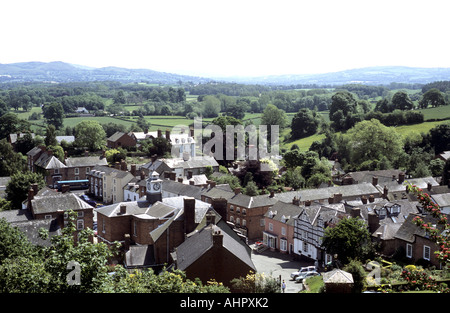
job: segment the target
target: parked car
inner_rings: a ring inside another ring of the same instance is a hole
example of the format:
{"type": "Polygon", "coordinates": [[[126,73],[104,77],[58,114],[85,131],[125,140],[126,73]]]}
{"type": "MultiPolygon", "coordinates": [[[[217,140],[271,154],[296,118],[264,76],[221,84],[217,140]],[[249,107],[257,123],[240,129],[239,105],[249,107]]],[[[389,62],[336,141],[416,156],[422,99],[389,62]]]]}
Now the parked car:
{"type": "Polygon", "coordinates": [[[290,274],[290,277],[294,280],[302,273],[306,272],[315,271],[316,271],[316,267],[314,266],[306,266],[308,267],[303,267],[301,268],[297,271],[290,274]]]}
{"type": "Polygon", "coordinates": [[[312,271],[300,273],[300,275],[295,278],[295,281],[298,282],[303,282],[306,278],[314,276],[319,276],[320,274],[320,273],[314,270],[315,271],[312,271]]]}

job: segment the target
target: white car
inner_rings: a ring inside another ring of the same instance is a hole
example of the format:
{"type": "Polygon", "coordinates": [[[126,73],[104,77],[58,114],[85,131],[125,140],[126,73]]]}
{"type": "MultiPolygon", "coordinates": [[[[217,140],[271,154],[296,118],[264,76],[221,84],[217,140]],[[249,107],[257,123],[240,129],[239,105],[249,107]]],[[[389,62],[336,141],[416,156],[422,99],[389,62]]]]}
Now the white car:
{"type": "Polygon", "coordinates": [[[308,267],[303,267],[301,268],[297,271],[290,274],[290,277],[294,280],[302,273],[313,271],[316,271],[316,267],[314,266],[306,266],[308,267]]]}
{"type": "Polygon", "coordinates": [[[318,276],[321,274],[316,271],[314,270],[315,271],[311,271],[302,273],[298,276],[295,279],[296,282],[301,282],[307,278],[310,277],[314,276],[318,276]]]}

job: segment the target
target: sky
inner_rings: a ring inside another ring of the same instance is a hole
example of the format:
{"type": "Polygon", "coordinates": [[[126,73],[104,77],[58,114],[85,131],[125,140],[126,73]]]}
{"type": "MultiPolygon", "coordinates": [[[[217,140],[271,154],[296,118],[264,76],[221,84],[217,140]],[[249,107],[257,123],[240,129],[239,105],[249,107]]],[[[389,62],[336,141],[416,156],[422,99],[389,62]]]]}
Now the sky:
{"type": "Polygon", "coordinates": [[[0,63],[39,61],[45,62],[60,61],[92,67],[116,66],[130,68],[143,68],[172,73],[210,77],[254,76],[321,73],[373,66],[450,67],[448,29],[449,0],[410,1],[398,0],[363,1],[359,0],[279,0],[275,1],[231,0],[224,1],[210,0],[129,0],[125,1],[105,0],[3,0],[0,5],[0,63]]]}

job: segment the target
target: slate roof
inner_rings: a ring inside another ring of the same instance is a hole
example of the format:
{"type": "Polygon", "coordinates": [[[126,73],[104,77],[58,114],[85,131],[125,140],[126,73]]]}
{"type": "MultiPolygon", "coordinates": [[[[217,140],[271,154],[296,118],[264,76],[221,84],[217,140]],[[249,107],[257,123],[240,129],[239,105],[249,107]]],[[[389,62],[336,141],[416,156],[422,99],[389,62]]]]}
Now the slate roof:
{"type": "Polygon", "coordinates": [[[92,210],[93,207],[81,199],[73,193],[56,193],[58,194],[44,195],[41,196],[37,195],[31,201],[34,214],[40,214],[51,213],[56,212],[61,210],[65,211],[71,209],[75,211],[80,210],[92,210]]]}
{"type": "Polygon", "coordinates": [[[241,241],[236,239],[229,235],[227,231],[222,231],[224,225],[220,223],[216,225],[211,224],[205,227],[204,228],[188,237],[181,245],[176,248],[174,255],[176,259],[178,269],[185,270],[192,264],[213,247],[213,233],[220,230],[223,236],[223,248],[226,249],[243,262],[256,271],[256,268],[252,261],[250,254],[241,241]]]}
{"type": "Polygon", "coordinates": [[[91,171],[98,171],[103,172],[107,175],[110,175],[114,173],[116,178],[123,178],[129,175],[132,176],[130,172],[114,168],[115,167],[110,167],[106,165],[97,165],[92,168],[91,171]]]}
{"type": "Polygon", "coordinates": [[[271,209],[266,212],[265,217],[269,217],[276,221],[282,222],[290,225],[294,225],[295,218],[303,211],[304,207],[280,201],[277,201],[271,208],[271,209]],[[275,211],[277,213],[274,215],[275,211]]]}
{"type": "Polygon", "coordinates": [[[407,242],[414,243],[415,241],[415,236],[426,237],[426,231],[420,227],[416,225],[413,221],[414,217],[418,216],[422,217],[424,221],[428,223],[435,224],[438,229],[442,229],[442,225],[437,223],[437,219],[432,217],[431,215],[425,215],[425,216],[417,214],[410,214],[402,224],[394,236],[396,238],[407,242]]]}
{"type": "Polygon", "coordinates": [[[46,153],[43,153],[34,164],[44,169],[55,169],[66,168],[67,166],[59,160],[59,159],[52,155],[51,156],[46,153]]]}
{"type": "Polygon", "coordinates": [[[126,268],[135,268],[148,267],[155,264],[154,250],[153,245],[131,245],[128,250],[125,254],[125,264],[124,264],[126,268]]]}
{"type": "Polygon", "coordinates": [[[96,165],[107,165],[107,161],[105,157],[93,156],[86,156],[84,157],[70,157],[65,160],[67,168],[68,167],[83,167],[87,166],[92,167],[96,165]]]}
{"type": "Polygon", "coordinates": [[[202,193],[204,189],[203,187],[188,184],[184,184],[176,181],[170,180],[163,180],[162,186],[162,190],[166,192],[169,192],[175,194],[179,196],[184,196],[193,197],[200,200],[201,198],[202,193]]]}
{"type": "Polygon", "coordinates": [[[280,193],[275,193],[274,197],[278,200],[285,202],[292,202],[293,197],[297,197],[301,201],[303,201],[312,200],[310,201],[327,199],[335,194],[342,194],[342,198],[349,198],[353,197],[356,198],[362,195],[372,194],[376,197],[380,194],[379,190],[374,186],[370,183],[361,183],[359,184],[355,184],[339,186],[334,186],[325,188],[313,189],[306,189],[295,191],[286,192],[280,193]]]}
{"type": "Polygon", "coordinates": [[[393,169],[391,170],[366,171],[361,171],[351,172],[347,173],[344,177],[350,177],[353,179],[354,183],[372,183],[373,176],[374,177],[378,177],[378,184],[383,184],[386,182],[391,182],[394,175],[397,179],[399,174],[403,172],[404,171],[398,170],[393,169]]]}
{"type": "Polygon", "coordinates": [[[56,219],[41,219],[35,220],[22,221],[12,224],[20,229],[26,236],[31,243],[35,245],[42,246],[51,246],[51,237],[61,234],[61,230],[56,219]],[[48,239],[44,240],[39,237],[39,230],[42,228],[48,230],[49,234],[48,239]]]}

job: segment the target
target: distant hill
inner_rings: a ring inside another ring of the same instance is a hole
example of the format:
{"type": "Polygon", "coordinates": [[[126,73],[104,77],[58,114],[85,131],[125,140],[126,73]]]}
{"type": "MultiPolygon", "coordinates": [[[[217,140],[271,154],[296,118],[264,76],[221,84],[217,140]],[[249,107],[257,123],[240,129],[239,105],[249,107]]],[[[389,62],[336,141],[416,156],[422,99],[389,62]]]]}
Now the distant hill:
{"type": "Polygon", "coordinates": [[[22,63],[0,64],[0,82],[61,82],[100,81],[140,82],[168,84],[176,83],[180,81],[197,83],[210,81],[210,79],[205,78],[181,75],[161,72],[145,69],[130,69],[115,67],[91,68],[80,65],[74,65],[62,62],[51,62],[47,63],[41,62],[24,62],[22,63]]]}
{"type": "Polygon", "coordinates": [[[246,77],[248,78],[238,77],[222,78],[222,80],[239,83],[285,85],[307,84],[328,85],[338,85],[356,83],[368,85],[387,85],[391,83],[425,84],[430,82],[446,80],[450,80],[450,68],[423,68],[392,66],[386,66],[384,67],[371,67],[320,74],[288,75],[265,76],[259,77],[246,77]]]}
{"type": "Polygon", "coordinates": [[[314,85],[338,85],[356,83],[371,85],[386,85],[393,83],[424,84],[437,81],[450,80],[450,68],[423,68],[392,66],[362,68],[322,74],[286,75],[279,75],[256,77],[246,77],[210,78],[189,76],[155,71],[147,69],[131,69],[116,67],[93,68],[61,62],[24,62],[22,63],[0,64],[0,83],[5,82],[64,82],[97,81],[142,82],[166,84],[174,84],[180,82],[204,83],[214,81],[231,82],[247,84],[276,85],[295,85],[299,84],[314,85]]]}

